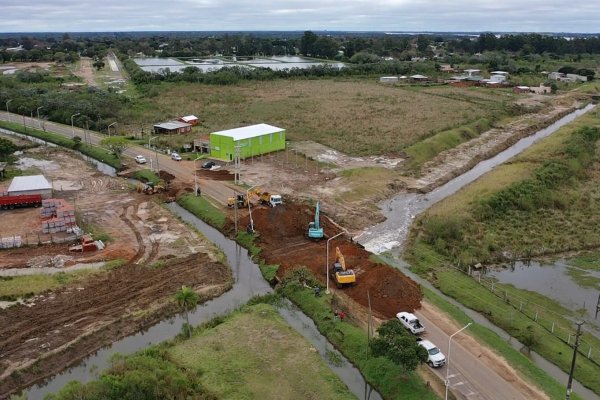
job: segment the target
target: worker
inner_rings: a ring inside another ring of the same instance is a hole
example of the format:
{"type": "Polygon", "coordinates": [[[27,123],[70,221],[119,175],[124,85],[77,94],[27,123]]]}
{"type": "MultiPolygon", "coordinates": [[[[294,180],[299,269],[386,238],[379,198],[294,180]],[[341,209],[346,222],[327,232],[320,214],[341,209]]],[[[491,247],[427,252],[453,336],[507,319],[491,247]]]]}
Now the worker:
{"type": "Polygon", "coordinates": [[[197,187],[196,194],[197,196],[201,196],[201,188],[199,187],[197,187]]]}
{"type": "Polygon", "coordinates": [[[338,316],[341,322],[342,321],[343,321],[345,317],[345,313],[343,311],[339,311],[338,316]]]}
{"type": "Polygon", "coordinates": [[[317,287],[314,287],[313,292],[314,290],[315,297],[320,297],[321,293],[321,288],[319,286],[315,286],[317,287]]]}

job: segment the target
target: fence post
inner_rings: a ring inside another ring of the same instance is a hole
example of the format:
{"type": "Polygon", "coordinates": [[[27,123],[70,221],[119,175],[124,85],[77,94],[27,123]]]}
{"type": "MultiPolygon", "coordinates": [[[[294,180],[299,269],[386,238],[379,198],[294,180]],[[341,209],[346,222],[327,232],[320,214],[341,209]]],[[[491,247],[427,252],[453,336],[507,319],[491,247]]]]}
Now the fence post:
{"type": "Polygon", "coordinates": [[[521,300],[519,310],[521,313],[522,309],[523,304],[521,300]]]}
{"type": "Polygon", "coordinates": [[[570,346],[570,342],[571,334],[570,332],[568,338],[567,342],[570,346]]]}
{"type": "Polygon", "coordinates": [[[538,311],[536,311],[534,321],[537,322],[538,316],[538,311]]]}
{"type": "Polygon", "coordinates": [[[590,344],[588,353],[587,358],[589,359],[591,358],[592,348],[590,344]]]}
{"type": "Polygon", "coordinates": [[[492,282],[491,287],[491,291],[494,292],[494,282],[492,282]]]}
{"type": "Polygon", "coordinates": [[[468,275],[471,276],[471,265],[469,265],[468,268],[468,275]]]}
{"type": "Polygon", "coordinates": [[[504,294],[504,300],[507,301],[508,299],[507,292],[505,289],[504,294]]]}
{"type": "Polygon", "coordinates": [[[555,322],[553,321],[552,323],[551,332],[554,333],[555,322]]]}
{"type": "Polygon", "coordinates": [[[479,271],[478,276],[478,280],[481,285],[481,271],[479,271]]]}

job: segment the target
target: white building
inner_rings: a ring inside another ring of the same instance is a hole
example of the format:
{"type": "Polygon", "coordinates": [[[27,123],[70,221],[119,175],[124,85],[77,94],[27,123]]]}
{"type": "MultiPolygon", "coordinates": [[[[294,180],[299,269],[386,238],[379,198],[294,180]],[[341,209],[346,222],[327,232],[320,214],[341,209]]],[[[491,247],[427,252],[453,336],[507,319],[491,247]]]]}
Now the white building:
{"type": "Polygon", "coordinates": [[[20,176],[14,177],[8,189],[8,193],[10,196],[21,195],[27,195],[40,194],[44,199],[52,197],[52,186],[43,175],[34,175],[32,176],[20,176]]]}

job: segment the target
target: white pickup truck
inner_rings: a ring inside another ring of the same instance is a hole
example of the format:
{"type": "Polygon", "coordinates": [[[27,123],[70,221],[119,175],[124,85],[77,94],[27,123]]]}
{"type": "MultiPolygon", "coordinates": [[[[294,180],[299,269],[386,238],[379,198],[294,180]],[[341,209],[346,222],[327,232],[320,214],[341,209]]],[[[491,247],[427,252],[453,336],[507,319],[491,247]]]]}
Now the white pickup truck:
{"type": "Polygon", "coordinates": [[[406,312],[399,312],[396,316],[408,331],[415,335],[423,333],[425,329],[418,319],[414,314],[406,312]]]}

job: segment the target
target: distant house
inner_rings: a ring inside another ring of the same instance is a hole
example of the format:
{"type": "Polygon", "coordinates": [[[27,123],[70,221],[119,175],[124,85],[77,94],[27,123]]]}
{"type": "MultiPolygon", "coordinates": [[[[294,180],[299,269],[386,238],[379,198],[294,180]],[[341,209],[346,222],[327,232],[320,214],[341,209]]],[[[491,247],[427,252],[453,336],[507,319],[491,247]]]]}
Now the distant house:
{"type": "Polygon", "coordinates": [[[411,75],[410,78],[411,80],[419,82],[426,81],[429,79],[428,77],[423,75],[417,74],[415,75],[411,75]]]}
{"type": "Polygon", "coordinates": [[[193,125],[191,126],[196,126],[199,122],[199,118],[193,115],[189,115],[187,116],[183,116],[177,119],[181,122],[187,123],[193,125]]]}
{"type": "Polygon", "coordinates": [[[179,121],[168,121],[166,122],[153,125],[155,134],[180,134],[190,132],[193,125],[179,121]]]}
{"type": "Polygon", "coordinates": [[[481,70],[477,69],[466,69],[463,71],[465,75],[470,77],[471,76],[480,76],[481,72],[481,70]]]}
{"type": "Polygon", "coordinates": [[[508,79],[509,75],[509,73],[505,71],[491,71],[490,74],[491,76],[496,75],[501,75],[508,79]]]}
{"type": "Polygon", "coordinates": [[[52,186],[43,175],[34,175],[30,176],[20,176],[14,177],[7,191],[10,196],[39,194],[45,199],[52,197],[52,186]]]}
{"type": "Polygon", "coordinates": [[[398,82],[399,78],[396,76],[386,76],[384,77],[380,77],[379,80],[380,83],[389,83],[387,84],[393,83],[391,84],[398,82]]]}
{"type": "Polygon", "coordinates": [[[548,79],[555,80],[561,80],[561,79],[566,77],[564,73],[556,72],[550,72],[548,75],[548,79]]]}
{"type": "Polygon", "coordinates": [[[193,140],[193,151],[205,154],[209,154],[210,152],[210,135],[205,135],[193,140]]]}
{"type": "Polygon", "coordinates": [[[576,74],[566,74],[566,77],[574,82],[587,82],[588,80],[589,79],[585,76],[580,75],[576,74]]]}
{"type": "Polygon", "coordinates": [[[542,94],[549,94],[552,92],[551,87],[540,84],[540,86],[538,87],[530,87],[529,89],[531,93],[542,94]]]}
{"type": "Polygon", "coordinates": [[[451,66],[453,65],[449,64],[440,64],[440,72],[451,73],[457,72],[456,71],[456,69],[451,66]]]}

